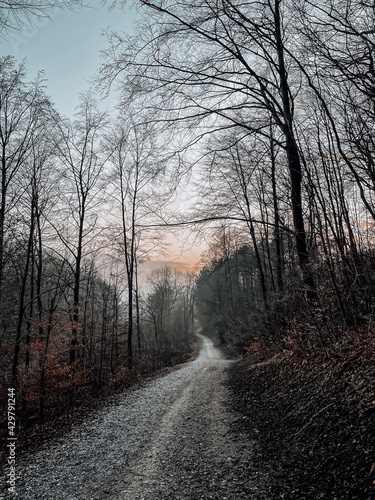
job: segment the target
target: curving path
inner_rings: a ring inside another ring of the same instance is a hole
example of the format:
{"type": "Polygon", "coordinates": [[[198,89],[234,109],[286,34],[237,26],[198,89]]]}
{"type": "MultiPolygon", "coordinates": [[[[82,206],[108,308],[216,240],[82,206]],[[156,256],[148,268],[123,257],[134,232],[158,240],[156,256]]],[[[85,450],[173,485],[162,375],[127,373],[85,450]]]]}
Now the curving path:
{"type": "MultiPolygon", "coordinates": [[[[116,397],[116,402],[110,407],[99,411],[63,438],[61,443],[55,444],[28,457],[25,464],[18,464],[18,476],[17,487],[18,497],[27,500],[103,500],[136,500],[255,499],[268,499],[267,475],[257,469],[253,461],[253,443],[244,435],[234,433],[230,426],[231,420],[239,418],[228,409],[228,396],[225,386],[226,368],[232,361],[225,360],[209,339],[200,335],[202,342],[202,349],[197,359],[179,369],[116,397]]],[[[0,488],[0,499],[10,498],[0,488]]]]}

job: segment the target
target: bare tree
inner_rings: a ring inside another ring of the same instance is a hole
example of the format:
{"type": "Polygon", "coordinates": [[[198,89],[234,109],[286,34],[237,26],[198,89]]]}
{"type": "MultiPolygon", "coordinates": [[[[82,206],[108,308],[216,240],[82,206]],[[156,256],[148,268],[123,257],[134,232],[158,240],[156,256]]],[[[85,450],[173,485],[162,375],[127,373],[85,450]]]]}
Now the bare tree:
{"type": "Polygon", "coordinates": [[[154,338],[152,356],[156,356],[160,367],[173,363],[173,360],[183,359],[189,353],[194,330],[193,319],[195,276],[190,275],[174,270],[170,267],[164,266],[153,271],[149,277],[150,289],[146,299],[145,312],[151,326],[154,338]]]}
{"type": "MultiPolygon", "coordinates": [[[[128,324],[127,328],[128,348],[128,367],[132,370],[133,362],[134,304],[136,305],[137,319],[137,328],[139,329],[139,311],[137,281],[137,262],[147,254],[147,249],[152,248],[158,237],[157,231],[152,237],[147,236],[148,244],[142,238],[142,225],[146,225],[159,211],[161,206],[165,203],[165,193],[162,195],[161,177],[165,170],[165,166],[158,158],[159,147],[154,128],[143,124],[137,124],[131,120],[126,121],[119,119],[108,138],[107,147],[110,152],[110,158],[114,168],[113,177],[113,184],[115,188],[113,196],[117,203],[121,221],[121,232],[118,239],[125,262],[126,268],[128,299],[128,324]]],[[[138,332],[138,344],[140,341],[140,337],[138,332]]]]}
{"type": "Polygon", "coordinates": [[[269,138],[269,115],[282,134],[282,145],[285,149],[289,168],[291,204],[297,256],[307,291],[313,295],[313,281],[309,268],[302,198],[302,167],[301,154],[296,140],[297,126],[294,104],[299,91],[299,85],[293,85],[300,72],[291,55],[295,41],[294,32],[288,33],[291,3],[287,1],[273,0],[254,1],[248,4],[229,0],[213,2],[158,2],[141,0],[146,12],[138,36],[127,39],[112,34],[111,47],[107,54],[109,59],[103,70],[109,82],[117,78],[122,82],[124,94],[143,96],[152,91],[153,98],[150,105],[157,113],[157,118],[172,123],[176,127],[183,127],[188,143],[195,145],[200,138],[218,128],[241,128],[269,138]],[[293,74],[294,68],[298,72],[295,79],[293,74]]]}
{"type": "MultiPolygon", "coordinates": [[[[203,204],[198,208],[208,215],[218,215],[242,218],[246,223],[256,258],[261,286],[264,305],[267,306],[269,293],[266,272],[265,254],[260,247],[260,241],[268,241],[268,238],[262,238],[262,226],[268,234],[268,227],[271,223],[274,230],[271,234],[280,233],[277,204],[277,196],[275,182],[269,199],[265,199],[264,193],[265,187],[264,171],[268,171],[271,179],[274,171],[273,150],[265,141],[254,134],[240,134],[234,131],[230,134],[219,134],[210,141],[208,145],[209,168],[205,165],[201,174],[203,179],[208,178],[201,188],[200,196],[203,204]],[[271,221],[263,214],[271,212],[271,221]],[[256,219],[260,223],[254,223],[256,219]]],[[[283,169],[279,165],[279,177],[283,169]]]]}
{"type": "Polygon", "coordinates": [[[75,121],[62,120],[57,123],[59,133],[55,144],[61,168],[59,197],[55,209],[55,215],[59,216],[59,222],[51,222],[54,226],[63,249],[67,254],[72,274],[72,300],[69,306],[72,328],[72,334],[70,356],[70,363],[74,362],[76,358],[77,337],[80,323],[80,311],[81,271],[85,257],[93,251],[93,241],[99,230],[97,223],[100,198],[100,191],[98,183],[108,158],[100,144],[100,134],[104,132],[107,122],[106,113],[100,111],[96,102],[91,93],[82,94],[75,121]]]}
{"type": "Polygon", "coordinates": [[[22,183],[18,184],[16,182],[29,158],[34,138],[40,125],[45,121],[45,117],[51,113],[51,105],[43,90],[43,82],[40,74],[35,82],[27,82],[25,78],[25,69],[24,64],[17,66],[13,57],[0,58],[0,151],[1,167],[0,216],[0,303],[3,278],[4,246],[4,240],[6,228],[6,216],[18,202],[22,193],[22,183]]]}
{"type": "Polygon", "coordinates": [[[33,25],[35,21],[41,18],[50,18],[57,9],[72,8],[83,5],[82,0],[47,0],[43,1],[37,0],[23,0],[19,1],[5,0],[0,2],[0,36],[6,36],[10,31],[22,29],[23,27],[33,25]]]}

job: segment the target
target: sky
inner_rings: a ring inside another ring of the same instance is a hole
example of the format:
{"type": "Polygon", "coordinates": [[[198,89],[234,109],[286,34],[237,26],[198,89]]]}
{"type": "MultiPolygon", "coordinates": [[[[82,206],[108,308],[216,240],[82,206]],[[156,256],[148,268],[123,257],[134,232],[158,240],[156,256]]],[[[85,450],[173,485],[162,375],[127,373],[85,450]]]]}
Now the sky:
{"type": "MultiPolygon", "coordinates": [[[[50,19],[34,20],[34,27],[30,26],[21,31],[11,34],[8,40],[0,40],[0,56],[13,55],[19,63],[26,59],[26,69],[30,80],[34,79],[40,70],[45,71],[47,93],[51,98],[60,114],[67,117],[73,116],[81,92],[90,88],[90,83],[97,72],[102,61],[100,51],[106,48],[107,44],[103,31],[107,29],[119,32],[132,33],[137,14],[130,6],[126,6],[124,10],[116,9],[110,11],[102,5],[100,0],[87,1],[91,8],[84,8],[72,10],[56,10],[50,19]]],[[[171,244],[170,256],[159,257],[163,261],[175,261],[174,267],[189,271],[199,262],[201,253],[204,246],[191,248],[191,245],[185,245],[186,250],[181,254],[181,243],[171,236],[167,236],[171,244]]],[[[115,103],[115,95],[113,94],[102,104],[104,108],[112,107],[115,103]]]]}
{"type": "Polygon", "coordinates": [[[90,88],[90,81],[98,70],[101,61],[100,52],[107,44],[103,31],[109,29],[131,33],[133,29],[136,12],[127,6],[125,11],[117,9],[110,11],[101,5],[100,0],[89,1],[90,7],[72,10],[56,10],[50,19],[35,20],[35,27],[28,27],[21,31],[10,35],[9,40],[0,41],[0,52],[2,56],[12,55],[20,62],[26,58],[26,66],[29,78],[34,78],[40,70],[44,70],[47,80],[47,92],[55,103],[57,109],[63,116],[72,116],[78,101],[79,93],[90,88]]]}

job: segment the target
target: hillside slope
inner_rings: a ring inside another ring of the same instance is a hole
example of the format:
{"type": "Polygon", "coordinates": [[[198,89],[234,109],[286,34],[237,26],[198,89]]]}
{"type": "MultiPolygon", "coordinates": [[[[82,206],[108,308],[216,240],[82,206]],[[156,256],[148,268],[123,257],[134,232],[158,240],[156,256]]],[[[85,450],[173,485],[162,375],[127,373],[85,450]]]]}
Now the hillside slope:
{"type": "Polygon", "coordinates": [[[375,369],[373,355],[364,349],[353,350],[341,351],[341,358],[333,357],[326,359],[318,355],[312,358],[297,361],[290,353],[279,354],[267,361],[255,363],[250,357],[231,366],[230,386],[236,411],[242,412],[243,417],[241,424],[251,436],[256,437],[260,442],[259,460],[272,468],[275,475],[274,499],[301,499],[375,500],[375,369]]]}

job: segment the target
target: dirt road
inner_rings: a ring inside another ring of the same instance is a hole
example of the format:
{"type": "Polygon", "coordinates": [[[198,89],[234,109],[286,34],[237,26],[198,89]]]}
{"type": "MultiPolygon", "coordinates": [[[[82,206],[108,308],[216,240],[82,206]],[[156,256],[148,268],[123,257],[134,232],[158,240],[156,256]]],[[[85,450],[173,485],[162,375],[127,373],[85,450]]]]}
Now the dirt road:
{"type": "MultiPolygon", "coordinates": [[[[20,498],[27,500],[41,499],[82,500],[139,500],[252,499],[267,499],[269,487],[266,474],[258,470],[253,461],[254,444],[244,435],[233,432],[231,422],[239,417],[229,409],[225,384],[226,370],[231,361],[225,360],[209,339],[202,337],[202,347],[199,357],[194,361],[167,375],[150,381],[131,391],[126,391],[117,397],[114,405],[98,412],[57,443],[28,457],[17,469],[17,490],[20,498]]],[[[0,498],[9,498],[4,494],[0,493],[0,498]]]]}

